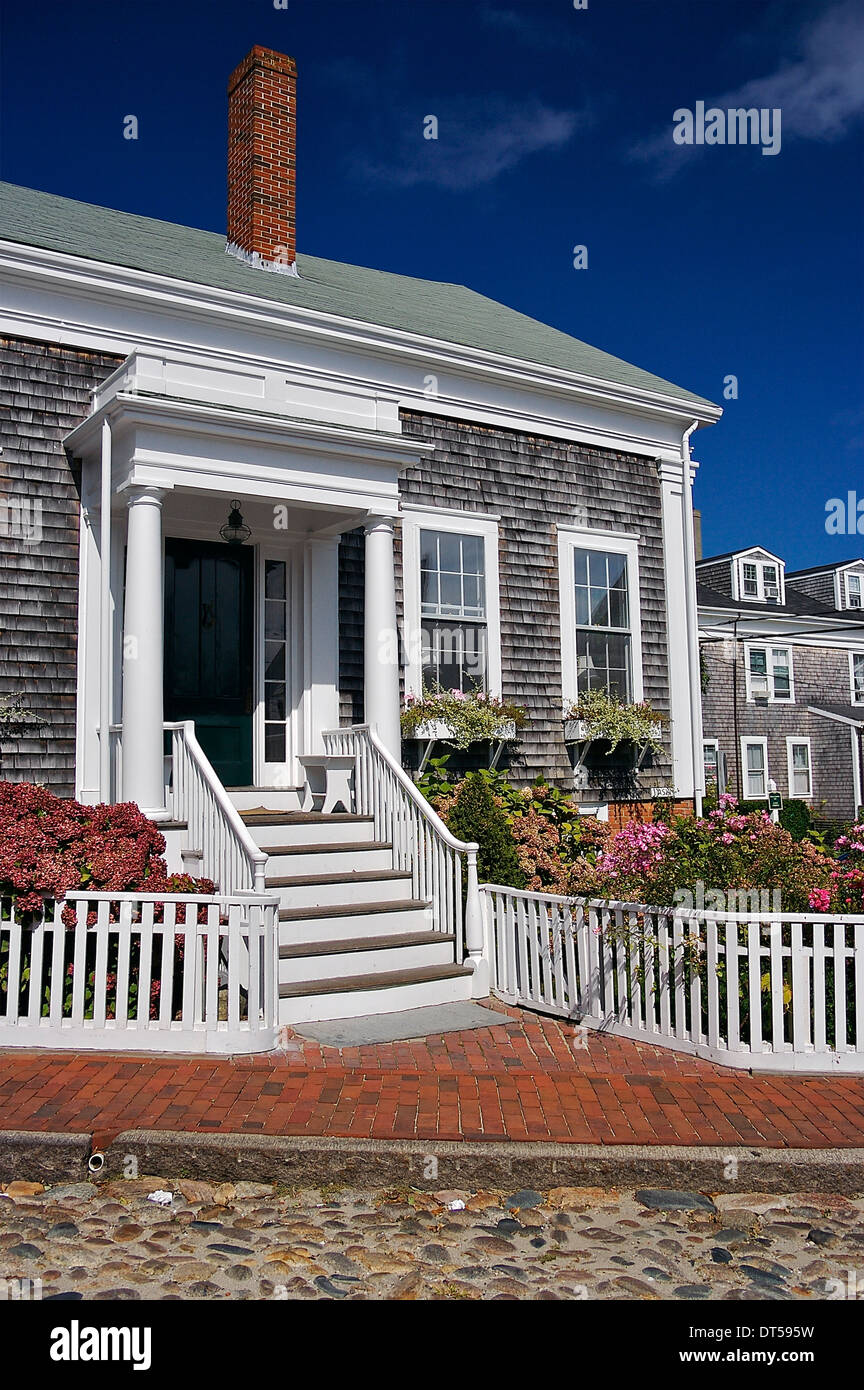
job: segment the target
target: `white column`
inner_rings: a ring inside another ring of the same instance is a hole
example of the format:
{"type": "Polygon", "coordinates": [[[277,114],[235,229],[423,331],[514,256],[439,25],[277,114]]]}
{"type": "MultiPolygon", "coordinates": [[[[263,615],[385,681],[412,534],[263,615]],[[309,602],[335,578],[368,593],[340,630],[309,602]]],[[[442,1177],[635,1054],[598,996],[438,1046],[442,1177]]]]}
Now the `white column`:
{"type": "Polygon", "coordinates": [[[401,759],[401,740],[399,720],[399,656],[397,627],[393,539],[394,523],[392,518],[374,518],[366,525],[365,556],[364,641],[365,719],[397,761],[401,759]]]}
{"type": "Polygon", "coordinates": [[[128,498],[126,581],[123,638],[123,679],[122,800],[136,803],[147,816],[166,818],[163,763],[163,613],[162,490],[151,487],[133,487],[128,498]]]}
{"type": "Polygon", "coordinates": [[[670,734],[673,785],[678,796],[691,796],[694,786],[691,701],[687,617],[687,572],[684,547],[683,468],[681,462],[661,461],[658,466],[661,488],[661,496],[667,624],[667,656],[670,706],[670,734]]]}
{"type": "Polygon", "coordinates": [[[338,681],[339,643],[338,537],[310,540],[304,547],[304,753],[324,753],[322,732],[339,727],[338,681]]]}

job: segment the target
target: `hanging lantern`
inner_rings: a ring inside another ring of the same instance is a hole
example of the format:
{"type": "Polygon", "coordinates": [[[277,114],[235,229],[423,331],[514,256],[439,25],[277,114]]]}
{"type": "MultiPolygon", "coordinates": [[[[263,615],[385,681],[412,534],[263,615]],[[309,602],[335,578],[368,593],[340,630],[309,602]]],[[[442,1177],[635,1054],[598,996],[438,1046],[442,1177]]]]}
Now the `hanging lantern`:
{"type": "Polygon", "coordinates": [[[220,529],[220,534],[223,540],[230,545],[241,545],[251,536],[251,529],[245,524],[240,508],[240,502],[237,498],[231,501],[231,510],[227,521],[220,529]]]}

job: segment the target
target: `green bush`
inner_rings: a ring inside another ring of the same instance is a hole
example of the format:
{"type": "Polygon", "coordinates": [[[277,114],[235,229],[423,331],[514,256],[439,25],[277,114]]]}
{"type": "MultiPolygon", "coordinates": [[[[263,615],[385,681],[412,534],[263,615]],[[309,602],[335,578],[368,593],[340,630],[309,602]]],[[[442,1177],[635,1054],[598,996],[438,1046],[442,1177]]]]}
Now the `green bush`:
{"type": "Polygon", "coordinates": [[[469,773],[460,784],[447,819],[448,829],[461,840],[479,843],[478,871],[480,882],[489,882],[517,888],[525,887],[525,876],[520,868],[513,835],[504,812],[495,800],[487,780],[477,773],[469,773]]]}
{"type": "Polygon", "coordinates": [[[804,801],[797,799],[792,799],[785,802],[780,812],[779,819],[780,825],[790,833],[795,841],[800,841],[806,839],[811,828],[812,819],[809,805],[804,801]]]}

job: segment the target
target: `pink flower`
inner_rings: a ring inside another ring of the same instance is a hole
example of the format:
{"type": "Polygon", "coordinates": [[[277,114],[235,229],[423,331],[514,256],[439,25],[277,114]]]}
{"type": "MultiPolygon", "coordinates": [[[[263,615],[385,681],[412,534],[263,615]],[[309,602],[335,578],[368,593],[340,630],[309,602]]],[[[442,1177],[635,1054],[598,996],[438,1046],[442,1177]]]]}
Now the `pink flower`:
{"type": "Polygon", "coordinates": [[[808,898],[809,905],[814,911],[827,912],[830,906],[830,893],[828,889],[811,889],[808,898]]]}

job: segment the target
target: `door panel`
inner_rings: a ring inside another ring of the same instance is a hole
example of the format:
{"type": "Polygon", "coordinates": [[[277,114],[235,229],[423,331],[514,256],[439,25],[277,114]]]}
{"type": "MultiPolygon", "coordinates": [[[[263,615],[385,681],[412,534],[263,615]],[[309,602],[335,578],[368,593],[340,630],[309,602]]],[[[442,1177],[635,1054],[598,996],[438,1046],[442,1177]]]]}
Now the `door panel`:
{"type": "Polygon", "coordinates": [[[169,720],[194,719],[199,741],[225,786],[251,785],[253,777],[253,657],[254,551],[238,547],[170,538],[166,539],[164,716],[169,720]]]}

